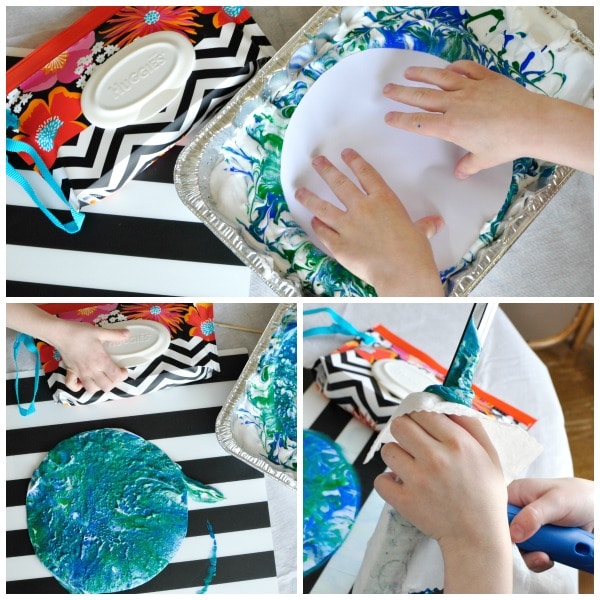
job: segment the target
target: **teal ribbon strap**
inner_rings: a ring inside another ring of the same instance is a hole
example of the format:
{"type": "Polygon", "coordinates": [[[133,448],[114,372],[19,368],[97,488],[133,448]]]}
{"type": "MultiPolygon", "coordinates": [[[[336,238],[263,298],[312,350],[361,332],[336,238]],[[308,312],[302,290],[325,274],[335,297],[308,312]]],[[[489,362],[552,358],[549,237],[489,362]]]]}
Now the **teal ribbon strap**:
{"type": "Polygon", "coordinates": [[[303,315],[310,315],[324,312],[330,315],[335,322],[328,326],[315,327],[303,331],[304,337],[309,337],[319,335],[341,334],[359,338],[366,344],[371,345],[376,342],[376,338],[369,334],[359,330],[333,310],[329,308],[320,308],[316,309],[304,310],[303,315]]]}
{"type": "Polygon", "coordinates": [[[24,334],[18,334],[13,345],[13,355],[16,368],[15,385],[15,392],[19,411],[22,416],[27,416],[35,411],[35,401],[38,390],[41,363],[39,353],[35,341],[31,336],[24,334]],[[22,344],[28,350],[34,354],[36,358],[33,397],[28,408],[24,408],[21,404],[19,389],[18,357],[22,344]]]}
{"type": "MultiPolygon", "coordinates": [[[[36,205],[53,224],[60,229],[70,234],[76,233],[81,230],[85,215],[71,206],[57,183],[35,149],[25,142],[6,137],[6,174],[22,187],[36,205]],[[73,221],[63,223],[45,207],[25,177],[10,164],[8,156],[9,152],[26,154],[32,158],[42,177],[55,193],[60,200],[69,208],[73,221]]],[[[7,108],[6,113],[6,129],[18,130],[18,118],[7,108]]]]}

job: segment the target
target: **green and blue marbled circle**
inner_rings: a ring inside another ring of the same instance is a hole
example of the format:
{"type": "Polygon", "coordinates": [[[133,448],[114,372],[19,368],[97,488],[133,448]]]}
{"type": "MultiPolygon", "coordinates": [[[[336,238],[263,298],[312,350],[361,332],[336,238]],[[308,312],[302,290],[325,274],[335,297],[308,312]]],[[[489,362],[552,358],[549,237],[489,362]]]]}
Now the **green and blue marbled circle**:
{"type": "Polygon", "coordinates": [[[37,556],[63,586],[72,593],[110,593],[134,588],[151,579],[167,566],[186,536],[188,521],[187,490],[180,467],[157,447],[134,434],[118,429],[100,429],[79,434],[60,442],[43,460],[34,473],[27,493],[26,504],[29,535],[37,556]]]}

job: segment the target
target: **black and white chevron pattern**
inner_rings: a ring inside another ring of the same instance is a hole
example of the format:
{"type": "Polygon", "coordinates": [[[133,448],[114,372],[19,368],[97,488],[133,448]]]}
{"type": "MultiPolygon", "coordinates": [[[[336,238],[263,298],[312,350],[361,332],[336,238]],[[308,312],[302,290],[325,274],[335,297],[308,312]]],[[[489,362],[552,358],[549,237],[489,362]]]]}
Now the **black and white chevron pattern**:
{"type": "Polygon", "coordinates": [[[174,338],[166,352],[151,363],[129,369],[130,377],[109,392],[88,393],[84,390],[73,392],[65,386],[66,370],[61,367],[47,377],[49,386],[55,399],[63,404],[74,405],[85,405],[128,397],[144,395],[174,386],[210,379],[220,368],[216,343],[203,341],[200,337],[188,339],[174,338]]]}
{"type": "Polygon", "coordinates": [[[103,198],[118,189],[159,156],[192,128],[206,121],[245,83],[272,54],[273,50],[255,22],[250,22],[244,25],[229,24],[220,29],[217,37],[203,37],[195,47],[196,55],[195,68],[182,92],[161,112],[140,124],[109,130],[91,126],[61,148],[54,174],[66,193],[69,187],[75,191],[79,208],[94,200],[103,198]]]}
{"type": "MultiPolygon", "coordinates": [[[[63,167],[54,169],[54,176],[69,196],[71,187],[80,187],[91,180],[95,195],[101,193],[94,181],[99,177],[111,178],[110,188],[121,186],[111,197],[83,209],[87,217],[81,232],[70,236],[53,227],[25,193],[11,180],[7,181],[6,200],[6,292],[8,297],[137,297],[141,296],[196,297],[248,297],[251,272],[230,249],[185,207],[178,196],[173,183],[173,169],[182,146],[176,144],[166,151],[176,138],[170,128],[164,129],[162,146],[144,150],[146,154],[128,159],[143,130],[143,125],[135,129],[138,138],[91,127],[63,147],[64,159],[78,173],[66,175],[63,167]],[[128,158],[113,174],[105,158],[107,152],[128,158]]],[[[259,26],[252,20],[242,25],[226,25],[218,31],[208,27],[203,28],[203,38],[196,45],[196,73],[183,93],[195,102],[196,112],[188,111],[185,122],[175,124],[189,128],[191,118],[202,126],[256,71],[275,52],[259,26]]],[[[64,222],[70,219],[68,212],[42,184],[40,177],[13,155],[14,167],[30,182],[44,203],[64,222]]],[[[17,63],[21,54],[7,52],[7,68],[17,63]]],[[[155,118],[168,120],[166,110],[155,118]]]]}
{"type": "MultiPolygon", "coordinates": [[[[6,380],[6,546],[5,577],[7,594],[58,594],[66,592],[35,555],[28,535],[25,502],[27,487],[32,473],[47,452],[63,439],[84,431],[108,427],[132,431],[158,446],[180,465],[187,476],[218,488],[226,496],[224,501],[210,505],[188,500],[189,514],[187,535],[179,551],[168,566],[153,579],[130,593],[196,593],[201,590],[208,572],[212,541],[205,526],[208,520],[213,526],[217,542],[217,572],[207,592],[228,594],[232,597],[252,593],[263,596],[278,593],[277,579],[265,475],[222,450],[215,436],[215,419],[248,360],[248,352],[232,350],[220,355],[221,371],[211,379],[161,391],[148,396],[77,408],[59,406],[53,400],[45,380],[40,383],[36,412],[24,418],[18,413],[13,379],[6,380]]],[[[21,373],[22,391],[31,390],[33,384],[32,373],[21,373]]]]}
{"type": "Polygon", "coordinates": [[[360,356],[353,350],[331,354],[322,358],[316,367],[316,381],[322,392],[329,400],[376,429],[380,429],[388,420],[398,406],[398,401],[385,393],[371,373],[371,365],[368,360],[360,356]]]}

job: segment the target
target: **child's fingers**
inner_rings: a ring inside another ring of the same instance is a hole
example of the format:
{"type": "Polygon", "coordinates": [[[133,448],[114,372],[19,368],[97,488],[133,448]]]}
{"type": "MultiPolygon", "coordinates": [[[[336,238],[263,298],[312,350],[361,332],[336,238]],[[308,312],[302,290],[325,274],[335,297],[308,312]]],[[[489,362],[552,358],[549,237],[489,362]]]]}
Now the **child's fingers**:
{"type": "Polygon", "coordinates": [[[306,188],[299,188],[296,192],[295,196],[299,203],[306,208],[323,223],[333,229],[336,229],[335,225],[345,213],[329,202],[321,198],[306,188]]]}
{"type": "Polygon", "coordinates": [[[126,328],[120,329],[111,329],[100,327],[97,330],[97,336],[100,341],[105,342],[119,343],[124,341],[128,339],[130,335],[130,331],[126,328]]]}
{"type": "Polygon", "coordinates": [[[423,67],[408,67],[404,74],[407,80],[434,85],[446,91],[455,91],[463,88],[465,84],[465,78],[461,75],[447,68],[423,67]]]}
{"type": "Polygon", "coordinates": [[[415,227],[429,239],[430,239],[440,231],[443,227],[445,223],[442,217],[438,215],[432,215],[430,216],[424,217],[414,222],[415,227]]]}
{"type": "Polygon", "coordinates": [[[450,419],[460,426],[465,430],[481,445],[495,465],[501,468],[501,464],[495,447],[487,434],[483,425],[479,419],[475,417],[455,415],[451,415],[450,419]]]}
{"type": "Polygon", "coordinates": [[[326,224],[316,217],[312,219],[311,224],[314,231],[317,236],[326,247],[334,256],[337,254],[338,246],[340,239],[340,235],[337,231],[326,224]]]}
{"type": "Polygon", "coordinates": [[[375,489],[384,501],[397,508],[402,499],[404,491],[403,485],[399,480],[398,482],[395,473],[385,472],[376,477],[374,481],[374,485],[375,489]]]}
{"type": "Polygon", "coordinates": [[[70,389],[71,391],[76,392],[80,391],[83,387],[83,386],[78,377],[73,371],[67,368],[66,372],[65,383],[66,387],[70,389]]]}
{"type": "Polygon", "coordinates": [[[539,551],[534,551],[536,552],[522,553],[523,559],[530,570],[536,573],[540,573],[545,571],[553,567],[554,563],[546,553],[539,551]]]}
{"type": "Polygon", "coordinates": [[[451,141],[449,130],[444,120],[444,115],[436,113],[422,112],[423,111],[405,113],[405,112],[392,111],[385,114],[384,119],[387,124],[393,127],[410,132],[430,137],[435,137],[440,138],[446,141],[451,141]]]}
{"type": "Polygon", "coordinates": [[[404,447],[394,442],[389,442],[384,445],[381,450],[381,456],[386,465],[393,471],[393,473],[403,479],[405,478],[407,474],[414,464],[414,456],[404,447]]]}
{"type": "Polygon", "coordinates": [[[322,179],[326,182],[329,187],[340,201],[346,206],[354,199],[361,197],[363,194],[351,180],[338,169],[324,156],[318,156],[312,162],[313,166],[322,179]]]}
{"type": "Polygon", "coordinates": [[[446,69],[447,70],[471,79],[478,80],[483,79],[486,77],[495,75],[494,73],[485,67],[473,61],[465,60],[459,60],[449,65],[446,69]]]}
{"type": "Polygon", "coordinates": [[[389,187],[383,178],[376,169],[357,152],[353,149],[347,148],[342,151],[342,158],[352,171],[357,178],[366,193],[371,194],[385,189],[389,191],[389,187]]]}
{"type": "Polygon", "coordinates": [[[383,92],[385,97],[398,102],[432,112],[443,113],[448,109],[448,95],[443,91],[437,89],[421,87],[407,86],[390,83],[385,86],[383,92]]]}

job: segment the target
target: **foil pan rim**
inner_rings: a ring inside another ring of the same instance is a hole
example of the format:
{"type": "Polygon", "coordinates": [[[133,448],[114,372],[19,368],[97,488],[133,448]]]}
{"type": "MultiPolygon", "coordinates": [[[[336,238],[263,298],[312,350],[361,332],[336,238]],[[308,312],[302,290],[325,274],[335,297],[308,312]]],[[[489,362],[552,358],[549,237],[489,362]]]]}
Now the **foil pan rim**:
{"type": "MultiPolygon", "coordinates": [[[[301,282],[288,272],[278,272],[273,263],[273,258],[265,253],[257,242],[248,239],[223,215],[213,205],[207,179],[216,163],[215,157],[207,157],[219,136],[241,124],[241,111],[253,102],[258,102],[271,76],[277,72],[285,69],[293,52],[302,44],[306,44],[330,20],[340,16],[342,7],[334,6],[320,8],[307,22],[236,94],[197,134],[183,150],[177,159],[174,171],[174,180],[177,193],[185,206],[246,265],[258,275],[275,294],[281,297],[303,297],[301,282]],[[201,164],[211,168],[201,176],[201,164]]],[[[526,190],[515,197],[514,202],[526,200],[523,212],[508,219],[502,234],[489,245],[481,249],[473,263],[448,278],[452,288],[448,296],[468,296],[523,233],[572,175],[573,169],[558,165],[549,184],[533,193],[526,190]]],[[[581,45],[583,49],[593,55],[593,42],[578,29],[568,30],[572,40],[581,45]]],[[[555,18],[563,14],[554,7],[542,7],[546,13],[555,18]]]]}
{"type": "Polygon", "coordinates": [[[241,374],[231,391],[217,417],[215,428],[217,440],[223,449],[252,467],[295,490],[297,486],[297,473],[289,470],[284,470],[275,465],[264,458],[253,454],[240,446],[234,435],[232,427],[232,419],[235,411],[245,394],[246,380],[255,372],[261,356],[267,349],[274,333],[281,322],[284,314],[291,307],[296,307],[296,304],[279,304],[274,312],[250,357],[243,369],[241,374]]]}

